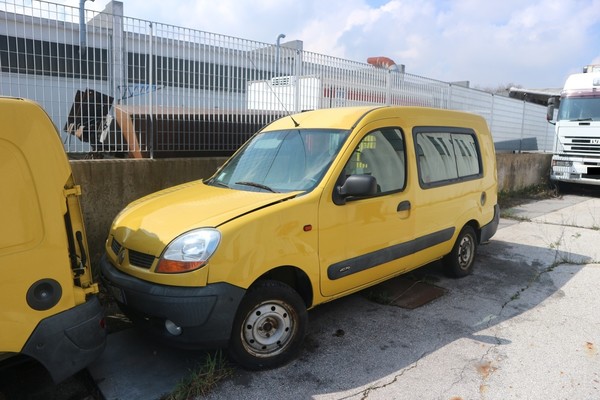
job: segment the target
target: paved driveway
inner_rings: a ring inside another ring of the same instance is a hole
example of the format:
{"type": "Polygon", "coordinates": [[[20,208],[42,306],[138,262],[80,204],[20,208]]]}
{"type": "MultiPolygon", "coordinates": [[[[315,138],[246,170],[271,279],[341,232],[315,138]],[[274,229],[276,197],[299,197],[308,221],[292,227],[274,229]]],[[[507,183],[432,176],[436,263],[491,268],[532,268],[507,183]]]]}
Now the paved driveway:
{"type": "MultiPolygon", "coordinates": [[[[501,221],[501,227],[489,245],[481,246],[474,275],[456,281],[443,276],[439,264],[431,264],[412,276],[447,290],[446,294],[419,308],[409,309],[375,303],[361,292],[319,307],[309,313],[310,329],[301,358],[277,370],[258,372],[237,370],[231,379],[221,384],[211,395],[212,399],[441,399],[600,399],[600,297],[597,292],[600,281],[600,199],[569,195],[559,199],[541,201],[511,210],[514,219],[501,221]]],[[[152,399],[169,391],[201,354],[166,349],[140,340],[134,332],[125,331],[110,337],[106,353],[90,369],[107,400],[129,398],[152,399]]]]}

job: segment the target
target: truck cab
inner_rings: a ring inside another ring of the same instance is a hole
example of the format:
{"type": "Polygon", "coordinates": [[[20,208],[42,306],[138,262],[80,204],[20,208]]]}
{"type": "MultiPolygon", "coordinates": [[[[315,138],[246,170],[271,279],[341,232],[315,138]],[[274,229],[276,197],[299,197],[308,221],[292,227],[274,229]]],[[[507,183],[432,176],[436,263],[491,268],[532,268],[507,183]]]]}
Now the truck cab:
{"type": "Polygon", "coordinates": [[[93,281],[80,202],[81,188],[74,183],[71,169],[56,128],[44,110],[34,102],[23,99],[0,97],[0,205],[0,219],[2,223],[0,230],[0,359],[4,361],[17,355],[22,355],[35,359],[46,368],[55,382],[59,382],[82,369],[99,356],[105,347],[106,337],[102,307],[97,297],[99,287],[93,281]]]}
{"type": "Polygon", "coordinates": [[[600,66],[586,66],[583,73],[569,75],[560,96],[549,100],[547,118],[549,122],[555,125],[555,137],[553,149],[552,166],[550,178],[558,184],[565,182],[593,185],[600,185],[600,66]],[[554,122],[555,107],[558,107],[558,114],[554,122]]]}

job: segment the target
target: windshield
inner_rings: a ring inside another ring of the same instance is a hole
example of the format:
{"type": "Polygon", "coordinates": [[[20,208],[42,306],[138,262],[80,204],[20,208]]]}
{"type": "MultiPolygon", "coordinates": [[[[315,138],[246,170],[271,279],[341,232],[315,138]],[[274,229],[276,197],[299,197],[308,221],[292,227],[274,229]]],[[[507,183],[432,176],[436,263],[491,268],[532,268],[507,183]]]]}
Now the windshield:
{"type": "Polygon", "coordinates": [[[585,96],[587,97],[567,97],[561,99],[558,115],[558,120],[583,121],[600,121],[600,97],[585,96]]]}
{"type": "Polygon", "coordinates": [[[260,133],[252,138],[213,178],[206,182],[207,184],[251,191],[289,192],[294,191],[310,191],[319,183],[349,134],[347,130],[306,130],[294,129],[260,133]]]}

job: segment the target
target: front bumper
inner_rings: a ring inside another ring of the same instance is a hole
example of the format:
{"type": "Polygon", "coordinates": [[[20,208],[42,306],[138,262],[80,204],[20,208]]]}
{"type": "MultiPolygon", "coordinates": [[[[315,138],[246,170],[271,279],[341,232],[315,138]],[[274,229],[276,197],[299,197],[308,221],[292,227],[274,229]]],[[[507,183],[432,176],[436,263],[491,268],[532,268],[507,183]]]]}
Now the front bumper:
{"type": "Polygon", "coordinates": [[[234,318],[242,298],[246,290],[226,283],[216,283],[201,287],[182,287],[162,285],[148,282],[126,274],[115,268],[104,255],[100,261],[101,277],[106,288],[111,291],[120,307],[141,331],[149,334],[177,347],[188,348],[214,348],[226,345],[230,337],[234,318]],[[170,334],[165,327],[165,320],[169,320],[181,328],[181,333],[177,335],[170,334]]]}
{"type": "Polygon", "coordinates": [[[39,323],[23,348],[22,352],[40,362],[48,371],[55,383],[60,382],[84,368],[99,357],[105,347],[106,341],[106,330],[104,326],[104,311],[96,296],[92,296],[89,300],[82,304],[60,313],[46,318],[39,323]]]}

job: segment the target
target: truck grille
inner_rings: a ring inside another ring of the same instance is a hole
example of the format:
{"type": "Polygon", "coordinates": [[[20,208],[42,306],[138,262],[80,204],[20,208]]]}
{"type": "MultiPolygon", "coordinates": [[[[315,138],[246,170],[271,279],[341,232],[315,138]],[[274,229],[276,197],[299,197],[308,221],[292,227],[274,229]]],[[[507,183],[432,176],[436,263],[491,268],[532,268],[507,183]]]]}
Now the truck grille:
{"type": "Polygon", "coordinates": [[[564,146],[564,153],[566,154],[588,156],[595,156],[600,157],[600,138],[594,137],[565,136],[563,144],[564,146]]]}

